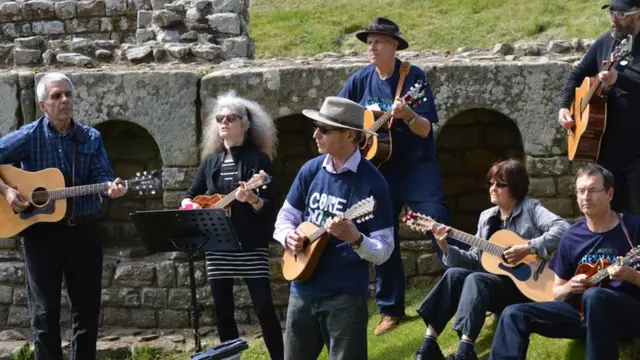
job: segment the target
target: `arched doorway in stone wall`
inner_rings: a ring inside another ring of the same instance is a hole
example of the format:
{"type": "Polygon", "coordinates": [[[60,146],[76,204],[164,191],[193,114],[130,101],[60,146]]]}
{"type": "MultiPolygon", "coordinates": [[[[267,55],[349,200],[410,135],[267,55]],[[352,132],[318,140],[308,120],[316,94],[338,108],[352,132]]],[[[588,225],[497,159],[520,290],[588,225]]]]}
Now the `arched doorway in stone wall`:
{"type": "Polygon", "coordinates": [[[279,118],[276,121],[279,143],[276,157],[273,162],[276,191],[276,208],[279,208],[284,201],[294,179],[299,170],[306,161],[318,155],[317,148],[313,137],[313,129],[312,122],[302,114],[294,114],[279,118]]]}
{"type": "MultiPolygon", "coordinates": [[[[95,126],[101,133],[114,175],[123,179],[133,178],[137,172],[147,171],[156,169],[161,170],[163,163],[157,143],[147,130],[136,124],[126,121],[111,120],[95,126]]],[[[116,199],[105,198],[99,226],[105,231],[105,241],[107,245],[122,247],[136,247],[140,245],[136,229],[129,218],[129,214],[141,210],[164,209],[161,187],[154,195],[146,195],[140,196],[131,190],[123,197],[116,199]]]]}
{"type": "Polygon", "coordinates": [[[436,143],[445,196],[445,200],[453,215],[454,226],[475,235],[478,217],[481,211],[491,206],[489,201],[486,175],[490,167],[494,162],[511,158],[517,158],[524,161],[524,153],[521,134],[516,124],[508,117],[498,112],[484,109],[471,109],[458,114],[448,120],[437,134],[436,143]]]}

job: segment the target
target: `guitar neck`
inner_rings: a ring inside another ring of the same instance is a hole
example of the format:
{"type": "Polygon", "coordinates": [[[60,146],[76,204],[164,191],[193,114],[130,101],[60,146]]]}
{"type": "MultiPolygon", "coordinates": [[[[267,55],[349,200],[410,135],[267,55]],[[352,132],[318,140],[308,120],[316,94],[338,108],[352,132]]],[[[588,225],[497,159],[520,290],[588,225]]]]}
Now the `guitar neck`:
{"type": "Polygon", "coordinates": [[[382,127],[386,122],[390,120],[392,116],[391,112],[386,112],[375,121],[369,129],[370,130],[375,132],[376,131],[382,127]]]}
{"type": "Polygon", "coordinates": [[[240,188],[238,187],[228,194],[215,204],[213,208],[218,209],[219,209],[223,208],[227,206],[235,200],[236,200],[236,196],[237,192],[240,188]]]}
{"type": "MultiPolygon", "coordinates": [[[[580,106],[580,112],[584,112],[586,108],[589,104],[591,101],[591,99],[596,92],[601,88],[602,84],[603,84],[601,80],[596,77],[594,83],[589,90],[589,91],[585,96],[580,106]]],[[[607,71],[611,68],[613,63],[612,61],[608,61],[605,65],[601,71],[607,71]]]]}
{"type": "MultiPolygon", "coordinates": [[[[66,199],[66,198],[82,196],[106,192],[109,188],[108,181],[103,183],[77,186],[59,189],[48,190],[50,200],[55,200],[66,199]]],[[[122,185],[126,188],[129,188],[130,181],[122,181],[122,185]]]]}
{"type": "Polygon", "coordinates": [[[502,246],[488,241],[467,233],[453,228],[449,231],[449,236],[455,239],[464,243],[480,249],[484,252],[490,253],[498,257],[502,257],[503,253],[506,249],[502,246]]]}

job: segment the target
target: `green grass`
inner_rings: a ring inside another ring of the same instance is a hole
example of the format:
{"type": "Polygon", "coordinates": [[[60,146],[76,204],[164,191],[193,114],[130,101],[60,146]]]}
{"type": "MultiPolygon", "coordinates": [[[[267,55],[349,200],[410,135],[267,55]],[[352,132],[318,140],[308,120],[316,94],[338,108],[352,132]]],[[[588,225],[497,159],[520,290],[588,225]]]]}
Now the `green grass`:
{"type": "Polygon", "coordinates": [[[515,42],[524,39],[546,41],[550,39],[595,38],[608,28],[608,17],[600,7],[606,0],[291,0],[251,0],[250,15],[250,34],[256,42],[256,58],[310,56],[323,52],[336,52],[348,50],[366,51],[366,46],[355,39],[354,32],[363,28],[376,16],[384,16],[396,21],[410,45],[409,49],[414,51],[427,49],[450,50],[465,46],[488,48],[498,42],[515,42]]]}

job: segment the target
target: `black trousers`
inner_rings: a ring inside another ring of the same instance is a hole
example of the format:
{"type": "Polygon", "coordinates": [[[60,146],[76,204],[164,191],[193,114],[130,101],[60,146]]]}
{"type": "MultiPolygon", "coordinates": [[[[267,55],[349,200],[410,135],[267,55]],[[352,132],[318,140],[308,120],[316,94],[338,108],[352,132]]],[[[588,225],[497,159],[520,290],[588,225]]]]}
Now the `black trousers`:
{"type": "Polygon", "coordinates": [[[61,344],[60,319],[62,281],[64,276],[71,306],[71,315],[72,335],[69,353],[69,360],[90,360],[96,358],[96,347],[101,297],[101,281],[103,257],[101,240],[98,233],[90,221],[73,226],[60,222],[35,224],[23,232],[23,245],[26,267],[28,300],[35,351],[35,360],[63,360],[61,344]]]}
{"type": "MultiPolygon", "coordinates": [[[[277,318],[273,301],[269,278],[243,278],[248,288],[255,312],[259,320],[265,344],[272,360],[284,360],[284,349],[281,326],[277,318]]],[[[233,288],[234,278],[223,278],[221,279],[213,279],[209,281],[212,293],[216,318],[216,324],[221,342],[239,338],[238,328],[234,316],[234,307],[233,288]]]]}
{"type": "Polygon", "coordinates": [[[608,161],[604,161],[600,164],[608,169],[614,177],[614,196],[612,202],[612,207],[616,212],[627,211],[635,215],[640,215],[640,156],[635,157],[630,157],[626,160],[608,161]]]}

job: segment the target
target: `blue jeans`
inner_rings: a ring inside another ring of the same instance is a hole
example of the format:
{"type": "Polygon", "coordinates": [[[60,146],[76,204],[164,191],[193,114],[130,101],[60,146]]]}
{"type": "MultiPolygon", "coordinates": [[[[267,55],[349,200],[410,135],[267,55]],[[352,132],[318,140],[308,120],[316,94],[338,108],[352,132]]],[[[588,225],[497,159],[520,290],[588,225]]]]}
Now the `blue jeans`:
{"type": "Polygon", "coordinates": [[[426,325],[430,325],[439,335],[455,313],[456,317],[453,327],[460,337],[466,335],[475,341],[484,325],[487,310],[498,314],[506,306],[510,304],[529,301],[517,288],[511,279],[505,276],[500,276],[484,272],[473,271],[460,268],[449,268],[441,279],[429,293],[418,308],[417,311],[424,320],[426,325]]]}
{"type": "Polygon", "coordinates": [[[324,297],[301,297],[292,293],[289,299],[286,321],[285,346],[285,360],[316,360],[325,344],[328,348],[329,360],[367,360],[367,335],[368,309],[365,295],[340,295],[324,297]]]}
{"type": "MultiPolygon", "coordinates": [[[[405,311],[405,277],[398,234],[399,226],[399,215],[403,207],[403,202],[397,199],[392,199],[394,203],[394,249],[389,259],[381,265],[374,265],[374,271],[376,279],[376,292],[375,297],[377,305],[381,314],[389,316],[403,316],[405,311]]],[[[430,216],[437,221],[449,225],[452,223],[447,207],[442,203],[438,202],[420,201],[409,201],[405,203],[413,212],[430,216]]],[[[431,232],[426,235],[433,243],[438,257],[442,261],[442,250],[436,244],[431,232]]],[[[458,242],[454,240],[450,240],[450,244],[454,245],[462,249],[468,249],[467,245],[458,242]]]]}
{"type": "Polygon", "coordinates": [[[617,291],[598,287],[591,287],[583,294],[582,301],[585,316],[583,321],[576,310],[569,302],[561,301],[520,304],[508,306],[501,315],[491,350],[490,360],[526,359],[530,333],[535,333],[551,338],[585,339],[587,360],[617,360],[619,356],[619,340],[627,340],[640,335],[640,301],[630,296],[617,291]]]}

